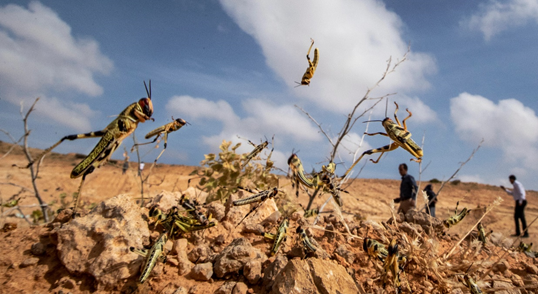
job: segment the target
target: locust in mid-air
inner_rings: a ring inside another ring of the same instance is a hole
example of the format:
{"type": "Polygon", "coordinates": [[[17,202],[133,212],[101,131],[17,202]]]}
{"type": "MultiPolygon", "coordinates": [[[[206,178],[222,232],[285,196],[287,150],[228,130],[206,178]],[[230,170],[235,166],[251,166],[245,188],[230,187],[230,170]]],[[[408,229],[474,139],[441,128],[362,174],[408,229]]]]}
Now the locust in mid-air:
{"type": "Polygon", "coordinates": [[[390,144],[382,147],[365,151],[352,165],[346,172],[344,176],[348,175],[357,163],[366,155],[370,155],[374,153],[382,153],[377,160],[370,159],[374,163],[378,163],[384,153],[392,151],[400,147],[412,154],[412,155],[418,159],[410,159],[417,162],[421,162],[423,155],[423,151],[413,139],[411,139],[411,134],[407,129],[406,120],[410,118],[412,114],[407,108],[406,110],[409,115],[401,123],[396,114],[399,108],[397,103],[395,101],[396,108],[394,114],[395,122],[388,117],[387,117],[381,121],[386,133],[381,132],[373,133],[364,133],[369,136],[378,135],[388,136],[392,141],[390,144]]]}
{"type": "Polygon", "coordinates": [[[309,85],[312,78],[316,70],[319,60],[319,52],[318,48],[315,48],[314,53],[314,57],[312,61],[310,59],[309,55],[314,43],[314,39],[311,39],[311,45],[306,55],[309,65],[301,80],[301,83],[299,83],[295,82],[300,85],[297,86],[305,85],[309,85]]]}
{"type": "Polygon", "coordinates": [[[75,134],[66,136],[52,146],[47,149],[34,160],[26,166],[28,168],[36,162],[40,162],[42,158],[65,140],[74,140],[78,139],[100,137],[101,139],[88,156],[77,165],[73,169],[70,176],[72,178],[77,178],[82,177],[78,190],[74,197],[73,215],[75,216],[83,184],[87,175],[93,172],[97,168],[105,164],[110,158],[113,153],[121,144],[124,139],[134,132],[137,127],[139,122],[143,123],[151,118],[153,111],[153,106],[151,98],[151,80],[149,83],[149,90],[144,81],[147,97],[131,104],[124,109],[107,127],[102,130],[83,134],[75,134]]]}

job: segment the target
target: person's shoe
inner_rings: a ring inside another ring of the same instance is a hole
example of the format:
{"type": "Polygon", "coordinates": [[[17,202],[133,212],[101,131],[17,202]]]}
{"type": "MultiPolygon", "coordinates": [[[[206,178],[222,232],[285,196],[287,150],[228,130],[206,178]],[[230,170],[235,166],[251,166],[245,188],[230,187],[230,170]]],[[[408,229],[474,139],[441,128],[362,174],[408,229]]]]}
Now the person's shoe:
{"type": "Polygon", "coordinates": [[[521,237],[524,238],[529,238],[529,234],[525,234],[521,237]]]}
{"type": "Polygon", "coordinates": [[[510,235],[510,237],[518,237],[521,235],[519,234],[514,234],[510,235]]]}

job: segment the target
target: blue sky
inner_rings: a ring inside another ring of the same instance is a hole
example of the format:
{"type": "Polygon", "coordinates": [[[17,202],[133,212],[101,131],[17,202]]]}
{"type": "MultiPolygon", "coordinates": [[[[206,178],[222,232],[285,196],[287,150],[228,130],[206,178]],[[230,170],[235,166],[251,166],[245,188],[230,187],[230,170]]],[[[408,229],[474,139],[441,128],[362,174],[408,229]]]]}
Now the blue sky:
{"type": "MultiPolygon", "coordinates": [[[[405,107],[414,112],[407,125],[419,145],[425,135],[423,166],[430,163],[421,179],[447,179],[484,139],[483,146],[457,177],[463,181],[508,185],[508,174],[516,174],[527,189],[538,190],[534,175],[538,170],[538,118],[534,110],[538,108],[538,58],[538,2],[534,0],[482,1],[347,1],[343,0],[323,1],[184,1],[32,1],[0,1],[0,127],[18,138],[23,134],[19,112],[21,100],[27,109],[36,97],[42,97],[29,121],[32,132],[29,142],[31,147],[46,148],[65,135],[103,129],[124,107],[146,95],[142,81],[152,79],[155,122],[140,124],[136,132],[139,137],[179,116],[192,124],[169,136],[168,148],[159,161],[174,164],[198,165],[205,153],[216,152],[223,139],[243,142],[242,153],[252,148],[237,136],[257,142],[275,136],[275,159],[279,167],[286,168],[286,160],[294,148],[308,170],[321,168],[329,154],[330,146],[315,124],[297,109],[297,105],[309,112],[333,138],[340,131],[346,115],[383,74],[387,59],[400,60],[411,44],[409,56],[370,96],[375,97],[391,93],[388,113],[394,112],[393,100],[400,104],[400,118],[405,117],[405,107]],[[320,53],[319,65],[309,87],[296,87],[307,66],[306,55],[312,37],[320,53]]],[[[397,165],[408,161],[411,173],[418,178],[418,164],[409,161],[412,156],[401,148],[385,155],[378,165],[367,163],[360,178],[399,178],[397,165]]],[[[351,165],[366,125],[358,123],[340,151],[339,174],[351,165]]],[[[63,142],[55,151],[89,153],[98,139],[63,142]]],[[[388,144],[386,136],[367,137],[358,152],[388,144]]],[[[385,102],[373,110],[372,120],[385,117],[385,102]]],[[[153,161],[160,151],[148,149],[143,161],[153,161]]],[[[384,131],[380,123],[370,123],[369,132],[384,131]]],[[[124,146],[131,148],[133,140],[125,139],[124,146]]],[[[2,133],[0,140],[9,141],[2,133]]],[[[120,151],[113,158],[122,158],[120,151]]]]}

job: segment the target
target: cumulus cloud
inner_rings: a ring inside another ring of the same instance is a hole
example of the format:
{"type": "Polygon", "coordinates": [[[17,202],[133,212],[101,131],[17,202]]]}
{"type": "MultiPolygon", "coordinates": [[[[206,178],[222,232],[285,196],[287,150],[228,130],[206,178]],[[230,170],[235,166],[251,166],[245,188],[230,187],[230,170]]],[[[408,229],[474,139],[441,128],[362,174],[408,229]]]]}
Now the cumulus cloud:
{"type": "Polygon", "coordinates": [[[10,4],[0,8],[0,75],[0,93],[9,101],[17,104],[22,100],[31,100],[38,96],[42,96],[41,108],[45,107],[62,110],[65,117],[54,111],[41,113],[60,123],[77,128],[88,120],[94,113],[87,104],[75,103],[64,101],[60,97],[54,98],[47,98],[47,93],[73,90],[86,95],[93,96],[102,94],[103,90],[93,79],[94,73],[107,74],[113,69],[113,63],[105,56],[101,54],[98,43],[90,38],[73,38],[70,26],[66,23],[51,9],[38,2],[30,2],[27,9],[18,5],[10,4]],[[43,106],[45,101],[57,106],[43,106]],[[72,119],[79,120],[79,123],[72,124],[72,119]]]}
{"type": "Polygon", "coordinates": [[[213,136],[205,136],[204,141],[207,145],[213,147],[218,146],[223,139],[236,141],[237,136],[248,138],[258,138],[262,135],[273,134],[278,134],[280,140],[284,140],[298,142],[310,141],[311,142],[319,141],[321,137],[317,130],[310,121],[299,113],[296,108],[290,105],[275,105],[266,101],[257,99],[249,99],[242,102],[242,106],[247,115],[244,117],[239,117],[229,103],[223,100],[215,101],[183,95],[172,97],[167,104],[167,110],[172,113],[181,115],[195,121],[214,120],[221,122],[222,128],[220,134],[213,136]]]}
{"type": "Polygon", "coordinates": [[[534,0],[512,0],[506,1],[490,0],[486,5],[481,5],[479,11],[463,21],[462,24],[472,29],[481,31],[484,36],[485,40],[489,40],[495,35],[503,31],[509,30],[511,28],[522,26],[533,20],[538,23],[538,2],[534,0]]]}
{"type": "Polygon", "coordinates": [[[451,117],[455,126],[455,130],[461,139],[469,142],[476,143],[484,138],[484,146],[499,148],[504,154],[505,161],[511,164],[518,164],[534,170],[538,169],[538,118],[533,110],[515,99],[510,99],[500,100],[497,105],[492,101],[484,97],[467,93],[461,93],[460,95],[451,99],[450,104],[451,117]]]}
{"type": "MultiPolygon", "coordinates": [[[[268,65],[298,97],[311,101],[325,109],[341,113],[345,113],[360,100],[368,88],[375,84],[385,69],[387,59],[392,55],[393,63],[407,51],[408,44],[402,39],[401,33],[402,21],[396,14],[387,10],[383,3],[375,0],[357,1],[346,1],[342,0],[328,1],[319,0],[311,1],[307,4],[291,1],[241,1],[221,0],[224,9],[244,31],[251,35],[260,45],[268,65]],[[308,65],[305,56],[310,45],[310,38],[314,39],[320,53],[319,65],[309,87],[296,87],[295,81],[299,81],[308,65]]],[[[425,77],[437,70],[432,56],[418,52],[410,52],[406,61],[384,81],[381,88],[371,95],[391,93],[397,91],[416,91],[430,87],[425,77]]]]}

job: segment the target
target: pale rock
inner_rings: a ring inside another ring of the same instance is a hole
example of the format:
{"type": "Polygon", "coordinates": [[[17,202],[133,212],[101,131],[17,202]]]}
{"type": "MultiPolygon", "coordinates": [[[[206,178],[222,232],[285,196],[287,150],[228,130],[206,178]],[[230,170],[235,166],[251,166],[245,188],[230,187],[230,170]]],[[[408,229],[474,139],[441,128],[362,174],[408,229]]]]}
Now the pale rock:
{"type": "Polygon", "coordinates": [[[233,289],[232,294],[246,294],[248,291],[248,287],[245,283],[241,282],[237,282],[237,283],[233,289]]]}
{"type": "Polygon", "coordinates": [[[336,250],[335,252],[342,257],[348,262],[346,263],[353,264],[354,262],[356,257],[354,253],[353,252],[349,250],[348,245],[344,244],[341,244],[336,250]]]}
{"type": "Polygon", "coordinates": [[[213,201],[207,205],[207,209],[213,218],[220,222],[226,215],[226,210],[224,205],[218,201],[213,201]]]}
{"type": "Polygon", "coordinates": [[[305,260],[291,260],[286,266],[275,278],[275,283],[272,288],[272,293],[300,293],[304,294],[313,293],[358,293],[358,290],[352,277],[347,272],[345,268],[333,261],[312,258],[305,260]]]}
{"type": "Polygon", "coordinates": [[[28,258],[24,260],[23,260],[19,266],[22,268],[35,265],[38,264],[39,260],[39,258],[35,257],[30,257],[32,258],[28,258]]]}
{"type": "Polygon", "coordinates": [[[194,263],[199,263],[212,262],[214,258],[215,254],[208,245],[199,245],[192,249],[187,255],[189,260],[194,263]]]}
{"type": "Polygon", "coordinates": [[[504,237],[502,233],[498,232],[492,232],[490,236],[490,242],[496,246],[501,246],[504,244],[502,244],[504,237]]]}
{"type": "Polygon", "coordinates": [[[521,294],[521,291],[518,289],[513,289],[516,287],[512,284],[504,281],[500,281],[494,280],[492,282],[492,288],[505,289],[493,292],[496,294],[521,294]]]}
{"type": "Polygon", "coordinates": [[[212,275],[213,275],[213,265],[210,261],[206,263],[196,264],[192,269],[190,275],[193,279],[200,281],[208,281],[210,280],[212,275]]]}
{"type": "Polygon", "coordinates": [[[246,278],[250,284],[255,284],[261,279],[262,273],[262,265],[260,261],[261,260],[253,260],[247,262],[244,267],[243,273],[246,278]]]}
{"type": "Polygon", "coordinates": [[[538,267],[532,264],[526,264],[525,267],[527,272],[531,274],[538,275],[538,267]]]}
{"type": "Polygon", "coordinates": [[[494,271],[503,273],[507,271],[509,268],[509,263],[504,259],[502,260],[493,267],[494,271]]]}
{"type": "Polygon", "coordinates": [[[183,194],[186,197],[191,200],[196,200],[198,203],[202,204],[206,203],[207,197],[208,197],[208,193],[196,188],[191,186],[184,191],[183,194]]]}
{"type": "Polygon", "coordinates": [[[172,252],[175,252],[177,255],[179,274],[184,275],[190,272],[194,265],[188,258],[187,253],[188,242],[187,239],[181,238],[183,239],[178,239],[174,240],[174,244],[172,252]]]}
{"type": "Polygon", "coordinates": [[[164,212],[168,212],[172,207],[178,207],[179,205],[179,200],[181,199],[181,195],[183,195],[179,192],[174,192],[162,191],[154,197],[153,198],[145,207],[149,208],[156,206],[164,212]]]}
{"type": "Polygon", "coordinates": [[[102,202],[87,215],[82,217],[76,218],[65,224],[58,231],[58,244],[57,248],[59,259],[69,272],[73,274],[87,274],[92,276],[97,280],[97,290],[109,290],[114,288],[120,280],[128,278],[138,274],[143,259],[136,254],[129,251],[129,247],[141,248],[143,244],[149,244],[149,232],[147,222],[142,219],[142,211],[130,196],[122,194],[102,202]]]}
{"type": "Polygon", "coordinates": [[[237,283],[236,281],[228,281],[226,282],[213,293],[215,294],[231,294],[235,287],[237,283]]]}
{"type": "Polygon", "coordinates": [[[265,286],[266,291],[269,291],[275,281],[275,278],[280,272],[287,264],[288,263],[288,259],[285,255],[281,254],[277,254],[273,262],[271,263],[265,268],[263,278],[263,283],[265,286]]]}
{"type": "Polygon", "coordinates": [[[238,238],[233,241],[216,256],[214,266],[214,270],[217,277],[221,278],[230,273],[235,273],[243,269],[243,268],[247,262],[256,260],[262,263],[268,259],[266,255],[258,249],[253,247],[246,238],[238,238]]]}
{"type": "Polygon", "coordinates": [[[175,291],[175,292],[172,293],[174,294],[188,294],[188,289],[181,286],[179,286],[175,291]]]}

